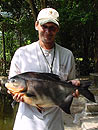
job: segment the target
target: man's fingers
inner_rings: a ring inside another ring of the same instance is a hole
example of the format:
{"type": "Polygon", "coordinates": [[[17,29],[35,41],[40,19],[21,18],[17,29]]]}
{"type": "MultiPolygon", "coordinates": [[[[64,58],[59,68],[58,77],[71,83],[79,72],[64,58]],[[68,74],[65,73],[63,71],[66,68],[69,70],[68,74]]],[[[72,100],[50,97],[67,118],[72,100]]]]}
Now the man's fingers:
{"type": "Polygon", "coordinates": [[[8,94],[12,94],[11,93],[8,89],[7,92],[8,94]]]}
{"type": "Polygon", "coordinates": [[[71,80],[72,84],[76,86],[80,86],[80,81],[78,80],[71,80]]]}
{"type": "Polygon", "coordinates": [[[22,93],[13,93],[8,90],[6,91],[14,97],[12,98],[18,102],[22,101],[23,102],[24,102],[23,97],[24,94],[22,93]]]}
{"type": "Polygon", "coordinates": [[[79,97],[79,91],[77,89],[74,94],[73,92],[73,96],[77,98],[79,97]]]}
{"type": "Polygon", "coordinates": [[[13,97],[13,99],[17,101],[18,102],[23,101],[21,102],[25,101],[23,99],[23,95],[25,94],[20,93],[16,93],[13,97]]]}

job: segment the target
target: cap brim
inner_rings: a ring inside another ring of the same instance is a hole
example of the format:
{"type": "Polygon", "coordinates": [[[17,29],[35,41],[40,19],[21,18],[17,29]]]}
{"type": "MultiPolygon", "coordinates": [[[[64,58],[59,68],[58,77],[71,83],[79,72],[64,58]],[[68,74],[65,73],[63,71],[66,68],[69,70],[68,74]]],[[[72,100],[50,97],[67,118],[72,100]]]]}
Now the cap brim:
{"type": "Polygon", "coordinates": [[[51,22],[57,25],[58,27],[59,25],[58,21],[57,21],[54,19],[40,19],[39,22],[40,25],[47,24],[45,23],[51,22]]]}

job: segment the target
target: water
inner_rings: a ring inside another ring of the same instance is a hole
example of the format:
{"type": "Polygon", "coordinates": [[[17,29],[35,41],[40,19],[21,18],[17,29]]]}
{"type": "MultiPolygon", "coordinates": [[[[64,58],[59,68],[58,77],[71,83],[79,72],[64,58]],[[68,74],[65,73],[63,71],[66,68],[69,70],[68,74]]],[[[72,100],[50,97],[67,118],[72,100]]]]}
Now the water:
{"type": "Polygon", "coordinates": [[[18,107],[18,103],[14,108],[14,110],[11,105],[12,99],[8,98],[5,94],[5,97],[4,95],[0,95],[0,130],[12,130],[14,122],[14,121],[16,114],[17,109],[18,107]]]}

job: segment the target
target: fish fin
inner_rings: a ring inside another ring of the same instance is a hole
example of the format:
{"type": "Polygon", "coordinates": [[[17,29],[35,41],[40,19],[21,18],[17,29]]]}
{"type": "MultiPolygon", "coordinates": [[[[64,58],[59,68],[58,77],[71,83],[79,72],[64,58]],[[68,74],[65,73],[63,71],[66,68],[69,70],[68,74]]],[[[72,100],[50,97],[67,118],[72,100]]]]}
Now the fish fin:
{"type": "Polygon", "coordinates": [[[92,84],[92,82],[87,80],[80,80],[80,85],[83,89],[83,86],[85,88],[86,87],[87,88],[91,86],[92,84]]]}
{"type": "Polygon", "coordinates": [[[70,109],[73,99],[73,95],[68,95],[60,106],[60,107],[65,113],[70,114],[71,114],[70,109]]]}
{"type": "Polygon", "coordinates": [[[79,90],[80,94],[87,98],[88,99],[93,102],[97,102],[95,100],[94,94],[93,96],[93,92],[92,94],[88,89],[83,89],[85,90],[80,91],[82,90],[79,90]]]}
{"type": "Polygon", "coordinates": [[[45,76],[52,80],[61,80],[59,76],[55,74],[51,73],[43,73],[45,76]]]}
{"type": "Polygon", "coordinates": [[[93,102],[97,102],[95,100],[94,94],[93,96],[93,92],[92,94],[90,90],[87,89],[91,86],[92,82],[88,81],[80,81],[80,86],[78,90],[79,90],[79,93],[88,99],[93,102]]]}
{"type": "Polygon", "coordinates": [[[45,109],[38,104],[36,104],[36,107],[41,111],[45,109]]]}

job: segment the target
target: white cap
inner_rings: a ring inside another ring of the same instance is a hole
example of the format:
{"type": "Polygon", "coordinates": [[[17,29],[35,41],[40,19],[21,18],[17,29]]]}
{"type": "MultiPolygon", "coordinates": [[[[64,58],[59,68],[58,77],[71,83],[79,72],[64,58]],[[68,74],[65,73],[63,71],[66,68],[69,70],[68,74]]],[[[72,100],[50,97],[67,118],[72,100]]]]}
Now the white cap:
{"type": "Polygon", "coordinates": [[[40,25],[42,25],[49,22],[53,22],[54,23],[58,26],[59,26],[59,14],[55,9],[51,8],[45,8],[41,10],[38,15],[37,20],[38,22],[39,20],[40,25]]]}

